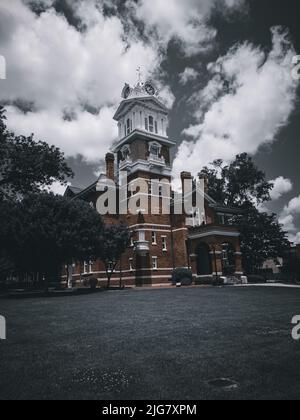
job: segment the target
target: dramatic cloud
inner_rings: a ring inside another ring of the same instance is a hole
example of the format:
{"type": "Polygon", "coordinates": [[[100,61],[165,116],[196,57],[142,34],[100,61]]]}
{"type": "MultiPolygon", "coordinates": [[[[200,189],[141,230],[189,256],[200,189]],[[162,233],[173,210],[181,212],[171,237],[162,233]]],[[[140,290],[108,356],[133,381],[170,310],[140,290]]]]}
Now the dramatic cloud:
{"type": "Polygon", "coordinates": [[[272,200],[277,200],[283,196],[285,194],[291,191],[293,187],[293,185],[290,179],[285,179],[285,178],[281,176],[274,180],[270,181],[270,182],[274,184],[274,186],[272,190],[270,195],[272,200]]]}
{"type": "Polygon", "coordinates": [[[289,205],[285,206],[284,211],[286,214],[299,215],[300,213],[300,196],[294,198],[287,204],[289,205]]]}
{"type": "MultiPolygon", "coordinates": [[[[141,65],[145,77],[152,76],[160,86],[160,64],[166,56],[169,42],[175,40],[188,56],[208,48],[206,43],[215,37],[215,30],[207,24],[212,12],[218,6],[225,15],[239,8],[244,2],[240,0],[177,0],[125,1],[120,11],[120,3],[106,0],[66,0],[62,2],[51,0],[1,0],[0,5],[0,51],[6,57],[8,78],[1,86],[0,99],[8,108],[9,127],[17,133],[30,134],[34,132],[36,137],[58,146],[70,156],[82,155],[89,162],[100,161],[117,135],[117,128],[112,116],[120,100],[120,92],[125,82],[136,83],[136,68],[141,65]]],[[[175,99],[169,87],[164,85],[160,94],[171,108],[175,99]]],[[[185,78],[194,76],[186,73],[185,78]]]]}
{"type": "Polygon", "coordinates": [[[284,228],[288,233],[289,240],[293,243],[297,244],[300,243],[300,233],[297,228],[296,225],[296,217],[299,217],[300,213],[300,196],[293,198],[284,208],[279,218],[279,222],[283,225],[284,228]]]}
{"type": "MultiPolygon", "coordinates": [[[[60,147],[70,156],[75,156],[80,153],[89,161],[96,161],[102,158],[116,136],[116,125],[112,119],[113,113],[120,99],[120,93],[125,81],[134,84],[137,78],[136,69],[141,64],[146,77],[158,68],[161,58],[157,50],[136,37],[134,33],[126,32],[122,23],[117,16],[106,17],[98,3],[98,8],[95,1],[77,2],[76,14],[80,17],[84,30],[79,31],[67,21],[65,17],[51,8],[38,16],[27,6],[19,0],[6,0],[0,2],[0,26],[1,30],[0,43],[1,54],[6,57],[8,78],[1,86],[0,99],[7,104],[11,104],[8,108],[9,127],[19,133],[29,134],[33,132],[40,138],[60,147]]],[[[162,93],[171,105],[174,99],[167,87],[162,93]]],[[[50,7],[52,2],[46,2],[50,7]]]]}
{"type": "Polygon", "coordinates": [[[184,141],[180,147],[174,166],[174,171],[176,176],[188,166],[195,175],[204,165],[219,157],[229,162],[237,154],[244,151],[254,155],[262,144],[273,142],[280,129],[287,124],[295,105],[296,91],[298,85],[291,76],[291,62],[295,51],[288,38],[287,34],[279,28],[272,28],[273,46],[269,54],[249,43],[238,45],[231,49],[226,56],[222,57],[208,67],[212,77],[206,88],[195,97],[197,108],[195,112],[195,117],[198,122],[184,131],[184,135],[191,138],[191,141],[184,141]]]}
{"type": "Polygon", "coordinates": [[[180,82],[182,85],[186,85],[189,82],[193,81],[197,78],[199,74],[195,69],[187,67],[179,76],[180,82]]]}
{"type": "Polygon", "coordinates": [[[212,12],[218,7],[222,11],[224,15],[240,8],[245,5],[244,0],[161,0],[139,0],[136,4],[132,2],[137,18],[145,24],[147,34],[155,34],[160,46],[164,48],[171,41],[177,41],[185,55],[190,56],[211,48],[211,44],[217,33],[215,29],[209,26],[208,22],[212,12]]]}

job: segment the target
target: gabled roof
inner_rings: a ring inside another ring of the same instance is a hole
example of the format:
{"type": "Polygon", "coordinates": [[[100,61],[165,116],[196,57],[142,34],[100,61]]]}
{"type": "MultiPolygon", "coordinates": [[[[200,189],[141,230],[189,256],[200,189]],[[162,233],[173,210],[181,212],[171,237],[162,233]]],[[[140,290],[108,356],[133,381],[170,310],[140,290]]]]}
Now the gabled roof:
{"type": "Polygon", "coordinates": [[[72,186],[68,186],[64,194],[65,198],[67,196],[71,197],[75,196],[80,193],[83,189],[79,187],[77,187],[70,185],[72,186]]]}
{"type": "Polygon", "coordinates": [[[135,106],[138,105],[149,107],[150,111],[151,110],[159,111],[167,115],[168,114],[168,110],[166,106],[154,96],[146,96],[144,97],[132,98],[125,100],[122,101],[119,106],[113,118],[117,121],[124,115],[128,112],[135,106]]]}

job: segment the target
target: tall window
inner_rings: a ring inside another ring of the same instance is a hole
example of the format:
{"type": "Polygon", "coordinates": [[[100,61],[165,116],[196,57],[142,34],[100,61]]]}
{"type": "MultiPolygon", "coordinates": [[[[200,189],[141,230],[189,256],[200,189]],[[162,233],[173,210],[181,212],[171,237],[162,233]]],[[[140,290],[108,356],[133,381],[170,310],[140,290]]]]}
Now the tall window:
{"type": "Polygon", "coordinates": [[[158,134],[158,124],[156,120],[151,116],[145,118],[145,129],[146,131],[150,131],[152,133],[156,132],[154,133],[158,134]]]}
{"type": "Polygon", "coordinates": [[[162,237],[162,249],[165,253],[167,250],[167,237],[162,237]]]}
{"type": "Polygon", "coordinates": [[[157,234],[154,230],[152,233],[152,245],[157,245],[157,234]]]}
{"type": "Polygon", "coordinates": [[[92,273],[93,269],[93,262],[91,261],[87,262],[86,260],[84,263],[84,274],[87,274],[92,273]]]}
{"type": "Polygon", "coordinates": [[[132,129],[132,121],[131,119],[127,119],[126,126],[126,135],[129,135],[131,133],[132,129]]]}
{"type": "Polygon", "coordinates": [[[154,120],[152,116],[149,116],[149,130],[152,134],[154,131],[154,120]]]}
{"type": "Polygon", "coordinates": [[[152,268],[153,270],[157,270],[158,268],[158,258],[156,257],[152,257],[152,268]]]}

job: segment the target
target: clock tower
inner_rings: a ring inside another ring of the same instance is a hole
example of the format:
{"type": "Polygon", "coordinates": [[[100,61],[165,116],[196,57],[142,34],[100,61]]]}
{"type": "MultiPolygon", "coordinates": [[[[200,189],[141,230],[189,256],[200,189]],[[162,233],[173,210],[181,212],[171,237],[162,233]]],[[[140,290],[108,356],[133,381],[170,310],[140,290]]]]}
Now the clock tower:
{"type": "Polygon", "coordinates": [[[168,118],[168,111],[158,94],[155,84],[150,79],[143,84],[140,80],[133,88],[126,83],[122,92],[122,100],[113,118],[118,122],[118,139],[114,146],[113,152],[116,154],[118,171],[127,171],[129,180],[137,177],[150,178],[171,178],[171,148],[175,146],[175,142],[170,140],[167,133],[169,121],[168,118]]]}

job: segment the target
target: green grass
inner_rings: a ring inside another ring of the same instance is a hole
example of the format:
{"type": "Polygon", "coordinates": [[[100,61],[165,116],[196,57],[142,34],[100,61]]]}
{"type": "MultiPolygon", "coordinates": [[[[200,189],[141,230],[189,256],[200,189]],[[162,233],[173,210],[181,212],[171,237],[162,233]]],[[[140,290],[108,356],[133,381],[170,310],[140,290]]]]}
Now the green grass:
{"type": "Polygon", "coordinates": [[[298,399],[300,395],[300,343],[291,339],[291,318],[300,312],[300,289],[260,288],[198,288],[193,289],[180,289],[110,292],[87,296],[0,301],[0,314],[6,316],[8,341],[0,341],[0,399],[172,399],[298,399]],[[215,387],[209,382],[221,378],[228,378],[237,383],[238,387],[227,390],[215,387]]]}

